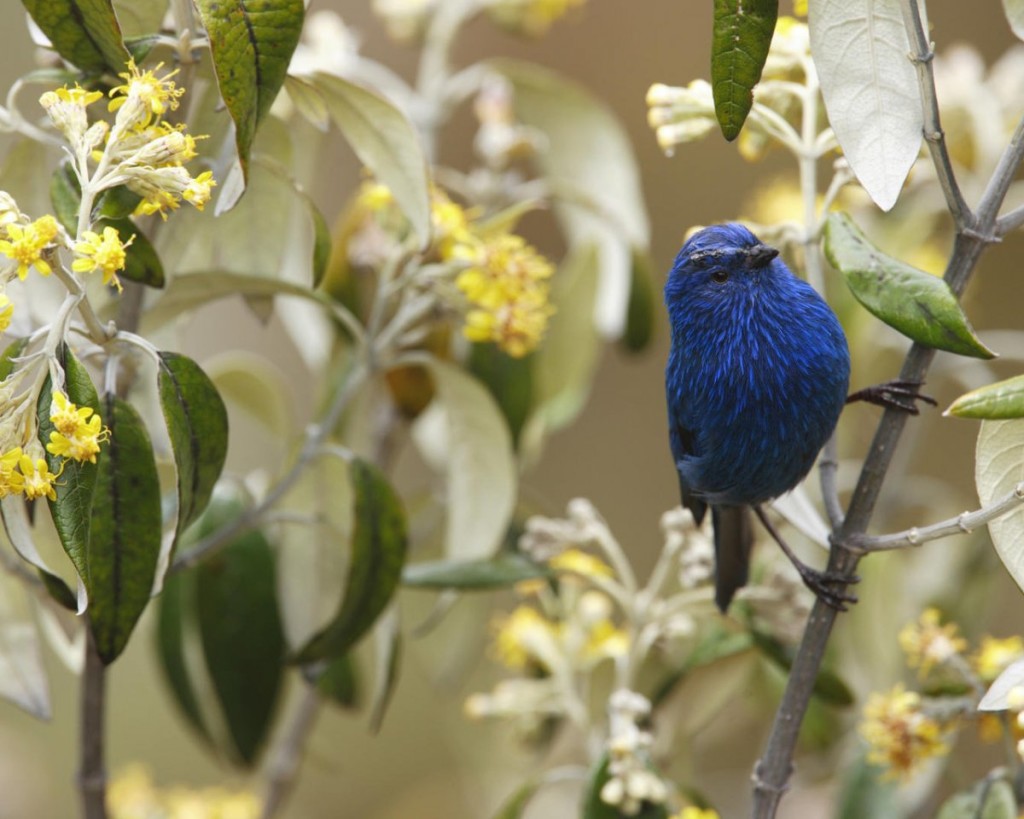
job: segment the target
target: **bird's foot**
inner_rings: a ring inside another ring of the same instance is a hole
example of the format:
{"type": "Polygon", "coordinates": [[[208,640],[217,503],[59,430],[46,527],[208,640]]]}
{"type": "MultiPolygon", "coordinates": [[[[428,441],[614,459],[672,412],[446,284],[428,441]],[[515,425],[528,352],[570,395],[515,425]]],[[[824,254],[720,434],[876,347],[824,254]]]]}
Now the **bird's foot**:
{"type": "Polygon", "coordinates": [[[937,407],[937,401],[932,397],[918,392],[924,382],[901,380],[897,379],[868,387],[851,394],[846,399],[847,404],[857,401],[864,401],[880,406],[906,412],[912,415],[919,415],[919,409],[914,401],[920,401],[937,407]]]}
{"type": "Polygon", "coordinates": [[[854,604],[858,602],[857,596],[847,590],[846,586],[860,582],[860,576],[838,572],[816,570],[799,561],[792,561],[803,582],[821,602],[837,611],[848,611],[848,604],[854,604]]]}

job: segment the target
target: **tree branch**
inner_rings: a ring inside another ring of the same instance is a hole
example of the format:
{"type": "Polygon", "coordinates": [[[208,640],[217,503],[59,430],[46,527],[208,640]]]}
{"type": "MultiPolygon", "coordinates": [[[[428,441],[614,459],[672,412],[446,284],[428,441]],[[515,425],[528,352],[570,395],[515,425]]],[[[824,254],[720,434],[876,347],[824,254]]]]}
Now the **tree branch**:
{"type": "Polygon", "coordinates": [[[1024,482],[1021,482],[1008,494],[990,506],[979,509],[973,512],[965,512],[953,518],[923,527],[914,527],[900,532],[878,536],[852,536],[846,544],[850,548],[867,552],[880,551],[919,546],[924,543],[952,535],[970,533],[975,529],[1014,511],[1024,504],[1024,482]]]}
{"type": "Polygon", "coordinates": [[[80,767],[78,777],[78,782],[84,819],[108,819],[105,800],[106,790],[106,776],[104,756],[105,679],[106,669],[99,656],[90,624],[86,621],[86,642],[85,665],[82,676],[81,699],[80,767]]]}
{"type": "Polygon", "coordinates": [[[261,813],[261,819],[272,819],[284,803],[294,786],[308,738],[314,726],[321,707],[321,699],[315,684],[304,682],[301,697],[294,713],[287,733],[275,750],[274,758],[268,767],[267,780],[267,789],[261,813]]]}
{"type": "MultiPolygon", "coordinates": [[[[910,56],[918,68],[929,148],[957,230],[953,251],[944,278],[956,295],[961,295],[984,249],[995,240],[996,216],[1024,153],[1024,119],[1017,129],[988,184],[976,215],[966,205],[953,174],[939,120],[937,100],[931,66],[932,52],[925,34],[916,0],[901,0],[909,39],[917,51],[910,56]]],[[[754,818],[773,819],[789,782],[796,743],[837,613],[819,599],[812,610],[763,754],[754,771],[754,818]]],[[[860,558],[856,545],[865,535],[902,431],[909,417],[907,413],[886,408],[867,455],[844,522],[833,535],[828,570],[852,578],[860,558]]],[[[923,382],[936,351],[914,343],[909,350],[899,377],[904,380],[923,382]]]]}

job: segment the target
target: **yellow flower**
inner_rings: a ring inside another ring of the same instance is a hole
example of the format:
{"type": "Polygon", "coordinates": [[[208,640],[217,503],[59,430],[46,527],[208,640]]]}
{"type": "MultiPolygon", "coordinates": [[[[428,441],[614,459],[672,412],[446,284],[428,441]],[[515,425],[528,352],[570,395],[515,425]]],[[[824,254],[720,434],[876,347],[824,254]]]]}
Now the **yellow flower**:
{"type": "Polygon", "coordinates": [[[541,36],[546,33],[552,24],[576,7],[582,6],[585,0],[497,0],[488,5],[487,10],[491,17],[498,23],[513,30],[533,36],[541,36]]]}
{"type": "Polygon", "coordinates": [[[394,202],[393,195],[387,186],[371,180],[363,181],[356,197],[356,205],[361,209],[374,213],[378,213],[391,206],[394,202]]]}
{"type": "Polygon", "coordinates": [[[104,96],[100,91],[87,91],[76,84],[72,90],[65,87],[44,93],[39,100],[51,121],[64,135],[76,152],[88,127],[87,107],[104,96]]]}
{"type": "Polygon", "coordinates": [[[42,458],[37,458],[34,462],[28,454],[21,454],[17,464],[24,479],[23,491],[27,499],[32,500],[44,496],[52,501],[57,499],[53,481],[59,476],[50,472],[46,461],[42,458]]]}
{"type": "Polygon", "coordinates": [[[973,665],[980,678],[987,684],[991,684],[1011,663],[1024,657],[1024,640],[1018,636],[1013,636],[1006,638],[997,638],[985,635],[977,652],[972,658],[973,665]]]}
{"type": "Polygon", "coordinates": [[[205,205],[211,197],[212,187],[216,186],[216,181],[214,180],[210,171],[206,171],[201,173],[196,177],[191,180],[182,193],[182,197],[189,202],[199,210],[202,211],[205,205]]]}
{"type": "Polygon", "coordinates": [[[449,260],[461,243],[473,242],[473,237],[469,228],[469,216],[462,206],[454,202],[442,191],[436,188],[431,191],[431,213],[434,235],[434,240],[442,259],[449,260]]]}
{"type": "Polygon", "coordinates": [[[529,606],[518,606],[510,615],[498,621],[494,649],[498,659],[510,669],[524,669],[530,661],[536,661],[549,668],[549,660],[557,650],[557,627],[545,618],[535,609],[529,606]]]}
{"type": "Polygon", "coordinates": [[[14,305],[6,294],[0,293],[0,333],[4,332],[9,328],[13,315],[14,305]]]}
{"type": "Polygon", "coordinates": [[[15,471],[22,456],[22,450],[20,446],[0,455],[0,498],[13,494],[18,494],[24,490],[24,476],[20,473],[15,471]]]}
{"type": "Polygon", "coordinates": [[[45,448],[51,454],[81,462],[86,460],[92,463],[96,463],[96,456],[100,450],[100,444],[109,440],[109,429],[102,427],[101,417],[89,407],[79,408],[60,392],[55,392],[52,398],[50,420],[57,429],[50,433],[50,441],[45,448]]]}
{"type": "Polygon", "coordinates": [[[907,661],[910,668],[919,668],[919,675],[923,678],[933,666],[943,664],[954,656],[963,652],[967,647],[966,641],[958,635],[958,626],[954,623],[949,623],[943,626],[939,626],[940,612],[935,608],[928,608],[921,615],[918,621],[908,624],[899,632],[898,639],[901,647],[907,656],[907,661]]]}
{"type": "Polygon", "coordinates": [[[24,281],[30,268],[34,266],[41,275],[49,275],[52,271],[50,264],[41,257],[42,252],[56,237],[60,229],[54,217],[48,214],[27,225],[22,225],[12,222],[4,226],[8,237],[0,242],[0,252],[18,262],[17,275],[24,281]]]}
{"type": "Polygon", "coordinates": [[[860,732],[869,745],[867,761],[886,768],[885,778],[907,777],[925,760],[947,754],[950,748],[943,740],[942,728],[938,722],[923,712],[920,697],[916,692],[908,691],[900,684],[889,692],[872,694],[864,710],[864,719],[860,727],[860,732]]]}
{"type": "Polygon", "coordinates": [[[76,244],[75,251],[79,258],[75,259],[71,269],[76,272],[91,272],[98,269],[103,272],[103,284],[113,284],[120,292],[122,288],[116,273],[124,268],[126,263],[126,249],[134,239],[134,235],[126,242],[121,242],[117,229],[111,226],[104,227],[102,236],[92,231],[83,231],[83,241],[76,244]]]}
{"type": "Polygon", "coordinates": [[[153,117],[160,117],[169,110],[178,108],[178,98],[184,93],[184,89],[179,89],[171,79],[179,70],[175,70],[158,78],[154,72],[162,68],[163,62],[159,63],[154,69],[140,72],[133,58],[127,64],[128,71],[118,74],[126,82],[110,90],[111,100],[108,107],[110,111],[117,111],[127,104],[133,109],[127,118],[129,122],[124,123],[126,127],[145,127],[149,125],[153,117]]]}
{"type": "Polygon", "coordinates": [[[590,628],[587,641],[583,653],[585,659],[598,661],[607,658],[621,657],[625,656],[629,648],[629,638],[625,630],[615,626],[611,620],[605,619],[592,624],[590,628]]]}
{"type": "Polygon", "coordinates": [[[548,562],[549,566],[558,572],[572,573],[590,578],[609,578],[613,576],[611,568],[599,558],[578,549],[569,549],[552,557],[548,562]]]}
{"type": "Polygon", "coordinates": [[[714,809],[703,809],[693,806],[689,806],[684,808],[677,814],[669,819],[720,819],[719,815],[714,809]]]}
{"type": "Polygon", "coordinates": [[[65,86],[56,90],[44,93],[40,99],[41,104],[46,108],[55,104],[62,103],[86,107],[102,98],[104,94],[100,91],[88,91],[82,88],[77,83],[73,89],[69,89],[65,86]]]}

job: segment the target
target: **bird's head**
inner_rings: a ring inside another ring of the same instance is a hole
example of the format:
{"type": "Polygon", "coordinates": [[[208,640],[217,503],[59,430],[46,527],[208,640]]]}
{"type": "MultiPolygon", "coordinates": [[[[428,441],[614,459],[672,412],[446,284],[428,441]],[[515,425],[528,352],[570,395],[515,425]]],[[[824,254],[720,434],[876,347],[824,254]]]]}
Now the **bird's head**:
{"type": "Polygon", "coordinates": [[[776,261],[779,251],[763,243],[747,228],[734,222],[701,229],[686,241],[676,258],[668,278],[665,289],[666,300],[670,307],[682,294],[700,294],[713,299],[748,288],[765,271],[783,268],[781,261],[776,261]]]}

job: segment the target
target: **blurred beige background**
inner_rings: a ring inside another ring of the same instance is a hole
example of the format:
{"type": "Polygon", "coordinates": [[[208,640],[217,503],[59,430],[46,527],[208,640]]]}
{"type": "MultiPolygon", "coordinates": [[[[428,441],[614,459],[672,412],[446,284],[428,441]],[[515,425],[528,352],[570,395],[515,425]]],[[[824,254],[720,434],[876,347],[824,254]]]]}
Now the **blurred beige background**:
{"type": "MultiPolygon", "coordinates": [[[[653,81],[679,85],[708,74],[712,2],[704,0],[591,0],[539,42],[514,39],[482,20],[473,24],[460,40],[454,56],[458,63],[496,54],[525,58],[562,71],[597,93],[617,112],[636,145],[651,217],[657,270],[667,269],[687,226],[734,218],[759,181],[791,169],[783,156],[752,167],[716,135],[665,158],[646,125],[645,91],[653,81]]],[[[483,819],[531,768],[529,754],[520,752],[502,729],[464,721],[461,702],[469,692],[489,685],[494,673],[480,651],[468,683],[456,686],[457,673],[441,674],[421,662],[422,655],[450,653],[459,618],[487,616],[480,601],[474,601],[419,648],[410,652],[394,704],[379,737],[368,736],[364,716],[327,712],[313,734],[304,774],[286,816],[307,819],[483,819]]],[[[578,424],[552,441],[541,464],[527,476],[524,496],[557,513],[571,497],[589,496],[636,555],[642,572],[659,543],[658,516],[678,501],[664,434],[662,371],[668,336],[662,322],[651,350],[636,358],[608,349],[589,406],[578,424]]],[[[111,770],[138,759],[152,766],[159,783],[201,784],[244,781],[204,751],[182,727],[153,665],[149,617],[110,675],[108,758],[111,770]]],[[[51,724],[40,724],[11,707],[0,703],[0,819],[59,819],[76,815],[73,788],[76,740],[76,683],[50,655],[55,715],[51,724]]],[[[1012,42],[998,2],[930,4],[938,48],[963,39],[995,56],[1012,42]]],[[[993,285],[991,270],[1018,267],[1019,238],[991,250],[968,301],[978,329],[1020,326],[1019,283],[990,301],[977,298],[980,287],[993,285]]],[[[313,8],[334,8],[362,35],[362,50],[410,75],[415,65],[415,51],[391,44],[365,2],[315,0],[313,8]]],[[[716,799],[736,798],[760,744],[759,726],[742,749],[709,748],[701,785],[716,799]]],[[[976,427],[970,423],[937,420],[932,412],[928,435],[941,435],[941,448],[932,447],[933,467],[947,472],[970,461],[976,427]]],[[[17,13],[6,16],[0,52],[0,88],[33,67],[32,52],[17,13]]],[[[442,158],[462,166],[460,151],[467,149],[469,117],[461,117],[442,149],[442,158]]],[[[331,219],[348,187],[327,172],[322,190],[314,192],[331,219]]],[[[875,412],[866,409],[846,442],[853,451],[868,444],[875,412]]],[[[243,347],[260,332],[245,318],[230,334],[232,344],[243,347]]],[[[350,154],[338,149],[338,176],[354,182],[358,172],[350,154]]],[[[409,624],[426,611],[427,595],[406,594],[409,624]]],[[[790,816],[817,816],[789,802],[790,816]]],[[[956,395],[938,393],[941,407],[956,395]]]]}

